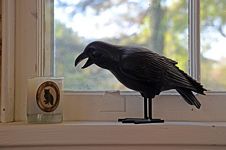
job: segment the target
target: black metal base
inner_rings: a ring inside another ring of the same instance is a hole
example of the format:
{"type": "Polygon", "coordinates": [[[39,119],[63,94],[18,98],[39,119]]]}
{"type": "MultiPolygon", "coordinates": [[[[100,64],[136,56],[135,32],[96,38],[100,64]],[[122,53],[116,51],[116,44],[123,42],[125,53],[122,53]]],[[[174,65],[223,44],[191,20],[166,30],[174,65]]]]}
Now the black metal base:
{"type": "Polygon", "coordinates": [[[152,99],[150,98],[144,97],[144,118],[132,118],[118,119],[118,122],[127,123],[141,124],[148,123],[164,123],[164,120],[158,119],[152,119],[152,99]]]}
{"type": "Polygon", "coordinates": [[[123,119],[118,119],[119,122],[126,123],[142,124],[149,123],[164,123],[164,120],[158,119],[154,119],[146,118],[148,119],[144,118],[125,118],[123,119]]]}

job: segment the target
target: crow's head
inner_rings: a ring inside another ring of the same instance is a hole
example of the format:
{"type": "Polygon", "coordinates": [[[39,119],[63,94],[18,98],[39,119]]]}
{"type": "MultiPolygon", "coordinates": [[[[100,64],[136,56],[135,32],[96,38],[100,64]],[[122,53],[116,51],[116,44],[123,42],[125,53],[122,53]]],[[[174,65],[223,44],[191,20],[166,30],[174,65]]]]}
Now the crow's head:
{"type": "Polygon", "coordinates": [[[76,58],[75,62],[75,66],[77,66],[83,59],[88,58],[88,59],[82,68],[86,68],[93,64],[95,64],[100,67],[106,69],[111,69],[108,67],[111,67],[116,62],[119,60],[119,47],[114,45],[109,44],[104,42],[99,41],[95,41],[87,45],[83,52],[76,58]]]}

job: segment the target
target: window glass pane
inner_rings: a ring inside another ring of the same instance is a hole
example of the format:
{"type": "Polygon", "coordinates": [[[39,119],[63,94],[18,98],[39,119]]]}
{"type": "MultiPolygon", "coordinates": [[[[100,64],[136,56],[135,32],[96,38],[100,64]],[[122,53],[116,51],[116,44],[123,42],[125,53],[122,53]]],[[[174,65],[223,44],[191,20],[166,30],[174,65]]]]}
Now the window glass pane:
{"type": "Polygon", "coordinates": [[[206,87],[207,89],[217,91],[215,90],[221,91],[226,90],[226,16],[226,1],[224,0],[201,0],[201,6],[200,4],[201,10],[200,9],[201,17],[201,22],[200,20],[201,26],[201,80],[206,87]]]}
{"type": "Polygon", "coordinates": [[[77,55],[82,52],[85,46],[90,42],[97,40],[101,40],[115,44],[130,45],[137,45],[144,46],[179,62],[178,66],[187,72],[188,68],[188,7],[187,0],[54,0],[54,7],[55,31],[55,66],[54,64],[55,75],[65,77],[65,90],[127,90],[123,85],[119,83],[111,73],[94,65],[84,70],[80,69],[82,64],[78,67],[74,68],[74,61],[77,55]]]}

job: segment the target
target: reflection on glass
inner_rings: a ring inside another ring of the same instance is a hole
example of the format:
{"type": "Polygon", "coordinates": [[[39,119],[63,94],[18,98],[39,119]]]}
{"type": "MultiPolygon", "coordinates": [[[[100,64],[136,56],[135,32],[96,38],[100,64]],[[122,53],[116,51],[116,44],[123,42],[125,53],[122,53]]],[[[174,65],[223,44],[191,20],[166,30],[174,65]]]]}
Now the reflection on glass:
{"type": "Polygon", "coordinates": [[[65,76],[65,89],[70,90],[127,90],[124,86],[117,81],[113,75],[107,71],[97,67],[94,65],[86,70],[81,70],[80,67],[74,68],[74,60],[89,42],[96,40],[102,40],[116,44],[131,45],[137,45],[144,46],[158,53],[162,54],[179,62],[178,66],[187,72],[188,52],[188,15],[187,0],[76,0],[54,0],[55,38],[55,74],[58,76],[65,76]]]}
{"type": "Polygon", "coordinates": [[[202,0],[201,3],[201,11],[200,9],[201,17],[201,71],[201,80],[208,90],[221,91],[226,90],[226,17],[225,19],[226,13],[226,1],[224,0],[218,1],[220,0],[202,0]]]}

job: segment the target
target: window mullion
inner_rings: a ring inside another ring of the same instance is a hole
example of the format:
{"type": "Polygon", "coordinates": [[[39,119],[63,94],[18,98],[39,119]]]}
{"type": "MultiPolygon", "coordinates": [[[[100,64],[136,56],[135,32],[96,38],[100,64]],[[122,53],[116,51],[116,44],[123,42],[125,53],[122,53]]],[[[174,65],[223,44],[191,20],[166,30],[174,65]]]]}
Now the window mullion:
{"type": "Polygon", "coordinates": [[[44,25],[45,27],[44,22],[45,24],[44,20],[44,16],[43,18],[44,14],[43,15],[44,11],[44,2],[43,0],[39,0],[38,2],[37,0],[37,64],[36,68],[37,76],[44,76],[44,46],[44,25]]]}
{"type": "Polygon", "coordinates": [[[200,0],[189,0],[189,51],[190,49],[189,54],[190,60],[189,67],[190,75],[194,78],[198,80],[200,80],[200,0]]]}

